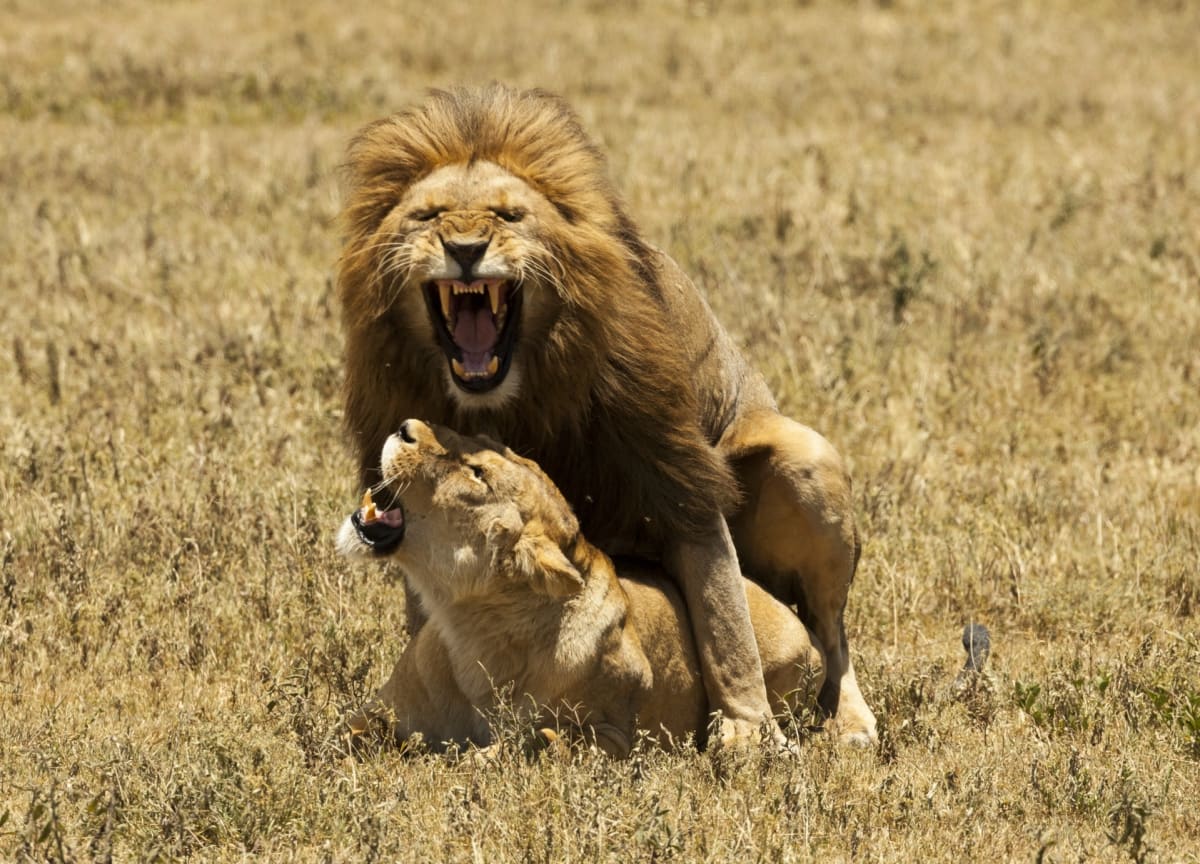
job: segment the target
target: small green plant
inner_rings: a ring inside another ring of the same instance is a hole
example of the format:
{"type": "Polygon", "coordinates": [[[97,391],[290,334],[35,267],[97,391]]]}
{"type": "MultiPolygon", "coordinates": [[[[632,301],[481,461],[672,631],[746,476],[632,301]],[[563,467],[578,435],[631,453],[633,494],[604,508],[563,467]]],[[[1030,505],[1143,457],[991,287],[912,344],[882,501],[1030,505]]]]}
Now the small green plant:
{"type": "Polygon", "coordinates": [[[1040,702],[1041,686],[1036,683],[1026,684],[1018,680],[1014,684],[1014,700],[1017,706],[1038,726],[1046,726],[1047,713],[1044,707],[1040,702]]]}

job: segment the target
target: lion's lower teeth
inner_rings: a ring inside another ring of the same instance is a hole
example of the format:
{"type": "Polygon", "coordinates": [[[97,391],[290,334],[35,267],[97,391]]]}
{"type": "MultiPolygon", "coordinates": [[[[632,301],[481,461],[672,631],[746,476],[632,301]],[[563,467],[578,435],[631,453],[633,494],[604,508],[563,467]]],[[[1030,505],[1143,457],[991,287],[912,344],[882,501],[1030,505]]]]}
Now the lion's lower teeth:
{"type": "Polygon", "coordinates": [[[452,369],[456,376],[463,379],[468,379],[493,376],[497,373],[500,363],[498,357],[493,356],[484,372],[474,372],[468,371],[462,363],[455,358],[451,358],[451,363],[452,369]]]}

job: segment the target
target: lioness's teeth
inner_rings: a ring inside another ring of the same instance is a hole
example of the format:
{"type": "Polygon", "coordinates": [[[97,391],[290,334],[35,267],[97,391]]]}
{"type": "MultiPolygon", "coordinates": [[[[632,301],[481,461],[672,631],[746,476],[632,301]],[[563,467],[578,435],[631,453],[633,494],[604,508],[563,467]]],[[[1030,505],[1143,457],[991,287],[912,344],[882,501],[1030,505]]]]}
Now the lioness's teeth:
{"type": "Polygon", "coordinates": [[[452,358],[451,361],[452,369],[457,376],[461,378],[465,378],[467,373],[465,368],[459,360],[452,358]]]}
{"type": "Polygon", "coordinates": [[[487,375],[495,375],[499,367],[499,357],[493,356],[487,367],[487,375]]]}
{"type": "Polygon", "coordinates": [[[438,286],[440,298],[440,303],[443,315],[448,322],[451,317],[451,286],[444,282],[439,282],[438,286]]]}
{"type": "Polygon", "coordinates": [[[488,282],[487,287],[493,317],[497,315],[500,305],[500,283],[496,282],[488,282]]]}

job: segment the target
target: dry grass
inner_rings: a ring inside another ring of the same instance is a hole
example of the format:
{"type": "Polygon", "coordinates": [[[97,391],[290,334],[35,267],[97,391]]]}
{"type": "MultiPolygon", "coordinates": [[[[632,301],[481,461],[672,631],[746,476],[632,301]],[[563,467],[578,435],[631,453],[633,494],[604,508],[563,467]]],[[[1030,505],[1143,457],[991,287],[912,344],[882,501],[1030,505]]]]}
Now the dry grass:
{"type": "Polygon", "coordinates": [[[283,859],[314,860],[1198,860],[1200,797],[1200,139],[1195,6],[1168,2],[799,3],[540,3],[500,14],[492,4],[415,4],[343,14],[336,4],[7,2],[0,5],[0,520],[0,857],[9,860],[283,859]],[[571,98],[611,154],[614,173],[649,236],[675,254],[768,375],[789,412],[827,433],[852,462],[867,543],[848,618],[861,682],[882,723],[877,751],[846,752],[817,737],[794,763],[752,754],[722,767],[703,755],[643,753],[626,765],[582,755],[482,770],[386,751],[347,758],[336,735],[338,717],[380,683],[404,642],[401,590],[393,574],[352,569],[331,554],[331,530],[352,501],[353,471],[339,436],[339,330],[330,290],[342,145],[359,124],[419,97],[426,85],[492,79],[552,86],[571,98]],[[967,620],[991,625],[993,676],[965,695],[951,691],[967,620]]]}

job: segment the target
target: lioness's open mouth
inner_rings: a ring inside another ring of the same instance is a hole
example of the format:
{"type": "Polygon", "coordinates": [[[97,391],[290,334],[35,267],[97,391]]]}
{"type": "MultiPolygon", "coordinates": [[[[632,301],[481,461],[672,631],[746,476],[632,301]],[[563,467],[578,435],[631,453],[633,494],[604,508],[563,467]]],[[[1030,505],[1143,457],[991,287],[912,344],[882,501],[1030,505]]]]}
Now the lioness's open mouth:
{"type": "Polygon", "coordinates": [[[512,350],[519,324],[522,293],[519,284],[503,279],[478,279],[469,283],[456,280],[436,280],[425,285],[425,298],[439,343],[448,360],[455,382],[463,389],[473,392],[484,392],[496,386],[504,379],[511,364],[512,350]]]}
{"type": "Polygon", "coordinates": [[[377,510],[368,490],[364,495],[362,507],[351,515],[351,522],[357,535],[364,545],[379,554],[387,554],[394,550],[402,541],[405,533],[405,523],[403,510],[398,501],[395,507],[383,510],[377,510]]]}

